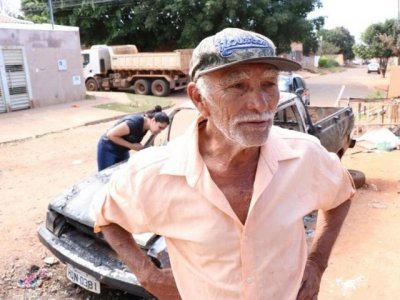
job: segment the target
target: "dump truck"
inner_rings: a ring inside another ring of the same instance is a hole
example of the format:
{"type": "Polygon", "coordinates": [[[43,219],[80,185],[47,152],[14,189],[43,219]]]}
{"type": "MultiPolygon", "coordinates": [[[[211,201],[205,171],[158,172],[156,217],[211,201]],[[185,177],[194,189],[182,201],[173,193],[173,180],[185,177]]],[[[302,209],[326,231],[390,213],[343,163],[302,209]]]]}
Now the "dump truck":
{"type": "Polygon", "coordinates": [[[189,81],[189,64],[192,54],[193,49],[179,49],[172,52],[139,52],[135,45],[121,45],[117,46],[95,45],[90,48],[82,51],[83,73],[87,91],[133,89],[136,94],[145,95],[166,96],[172,91],[183,89],[186,87],[189,81]]]}

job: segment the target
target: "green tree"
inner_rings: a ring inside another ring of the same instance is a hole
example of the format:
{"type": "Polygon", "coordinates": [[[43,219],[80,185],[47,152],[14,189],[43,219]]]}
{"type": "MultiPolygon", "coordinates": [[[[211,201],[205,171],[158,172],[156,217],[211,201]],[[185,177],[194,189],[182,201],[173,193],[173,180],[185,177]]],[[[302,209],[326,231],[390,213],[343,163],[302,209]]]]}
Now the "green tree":
{"type": "MultiPolygon", "coordinates": [[[[169,50],[179,48],[190,48],[195,46],[201,39],[226,27],[237,27],[257,31],[271,38],[276,44],[278,52],[288,51],[290,47],[290,41],[305,41],[315,29],[315,22],[306,19],[308,13],[321,5],[320,0],[190,0],[53,0],[53,7],[56,24],[76,26],[80,27],[81,41],[84,45],[100,44],[136,44],[140,50],[169,50]]],[[[33,0],[23,0],[23,7],[36,1],[43,3],[45,1],[33,0]]],[[[37,14],[41,15],[44,11],[36,10],[37,14]]],[[[32,15],[26,16],[32,19],[32,15]]]]}
{"type": "Polygon", "coordinates": [[[317,33],[321,28],[324,24],[324,18],[322,17],[317,17],[319,18],[312,19],[309,25],[309,29],[308,30],[309,34],[303,39],[303,54],[307,56],[318,53],[317,52],[319,47],[319,38],[317,33]]]}
{"type": "Polygon", "coordinates": [[[361,37],[362,43],[354,46],[353,49],[357,56],[366,59],[377,58],[379,61],[380,69],[383,77],[385,77],[389,58],[395,55],[399,55],[399,33],[398,22],[393,19],[380,23],[372,24],[362,33],[361,37]]]}
{"type": "Polygon", "coordinates": [[[324,43],[328,42],[329,43],[339,48],[336,53],[329,53],[332,54],[343,54],[344,60],[350,60],[354,58],[354,54],[352,48],[355,43],[354,37],[350,33],[346,28],[342,27],[337,27],[331,30],[323,29],[318,33],[324,43]]]}
{"type": "Polygon", "coordinates": [[[35,23],[45,23],[49,22],[50,18],[48,10],[47,2],[44,0],[21,0],[21,11],[23,12],[25,19],[32,21],[35,23]]]}
{"type": "Polygon", "coordinates": [[[319,45],[318,52],[319,55],[332,55],[337,54],[340,52],[340,48],[334,44],[330,42],[322,40],[319,45]]]}

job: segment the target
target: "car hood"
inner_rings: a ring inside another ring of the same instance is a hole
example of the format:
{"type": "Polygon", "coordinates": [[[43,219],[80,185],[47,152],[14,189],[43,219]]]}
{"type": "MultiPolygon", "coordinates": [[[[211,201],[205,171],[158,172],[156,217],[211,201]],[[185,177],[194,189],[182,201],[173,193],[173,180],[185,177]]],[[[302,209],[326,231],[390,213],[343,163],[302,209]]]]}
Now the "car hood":
{"type": "Polygon", "coordinates": [[[71,219],[88,226],[93,227],[94,223],[94,219],[90,213],[90,209],[93,198],[96,193],[103,188],[105,184],[109,181],[112,174],[124,164],[120,164],[106,169],[93,176],[89,177],[74,185],[69,189],[60,195],[53,201],[49,204],[49,208],[71,219]]]}
{"type": "MultiPolygon", "coordinates": [[[[49,209],[55,211],[64,216],[81,224],[94,228],[94,218],[90,211],[91,205],[92,202],[96,193],[101,190],[110,179],[112,174],[124,165],[125,161],[123,163],[112,166],[76,184],[59,196],[49,204],[49,209]]],[[[135,240],[142,246],[148,245],[148,243],[156,235],[153,233],[134,234],[135,240]]]]}

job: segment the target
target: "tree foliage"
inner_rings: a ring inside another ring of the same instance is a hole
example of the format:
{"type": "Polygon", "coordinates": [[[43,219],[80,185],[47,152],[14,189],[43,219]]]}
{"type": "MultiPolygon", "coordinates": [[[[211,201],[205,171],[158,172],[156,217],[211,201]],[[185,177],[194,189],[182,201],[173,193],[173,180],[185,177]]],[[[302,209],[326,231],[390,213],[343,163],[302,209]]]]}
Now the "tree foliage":
{"type": "Polygon", "coordinates": [[[361,37],[362,43],[354,46],[353,49],[357,56],[364,59],[378,58],[383,78],[386,72],[388,60],[391,57],[395,55],[399,55],[400,42],[399,37],[399,23],[393,19],[389,19],[382,23],[371,24],[362,34],[361,37]]]}
{"type": "Polygon", "coordinates": [[[337,54],[340,52],[340,48],[334,44],[330,42],[322,40],[321,42],[320,40],[319,48],[317,53],[320,55],[332,55],[337,54]]]}
{"type": "MultiPolygon", "coordinates": [[[[324,19],[310,20],[306,19],[308,13],[321,5],[319,0],[170,0],[53,0],[55,22],[59,24],[75,26],[80,27],[81,41],[84,45],[101,44],[136,44],[140,50],[169,50],[179,48],[192,48],[203,38],[227,27],[238,27],[259,32],[271,38],[276,44],[278,52],[289,51],[291,41],[304,41],[308,39],[316,27],[324,19]]],[[[43,4],[47,0],[23,0],[22,6],[27,18],[33,19],[32,10],[24,9],[33,3],[39,2],[43,4]]],[[[40,5],[36,4],[38,9],[35,15],[45,15],[44,10],[39,10],[40,5]]]]}
{"type": "Polygon", "coordinates": [[[319,38],[317,34],[317,33],[321,28],[324,24],[324,19],[323,17],[319,17],[314,19],[309,23],[309,33],[303,40],[303,54],[307,56],[309,56],[317,53],[319,46],[319,38]]]}
{"type": "Polygon", "coordinates": [[[25,18],[36,23],[44,23],[49,22],[50,18],[46,1],[42,0],[21,0],[21,10],[24,14],[25,18]]]}
{"type": "MultiPolygon", "coordinates": [[[[325,54],[343,54],[344,60],[350,60],[354,58],[354,54],[352,48],[355,43],[354,37],[350,33],[346,28],[342,27],[337,27],[331,30],[323,29],[318,32],[320,37],[322,42],[321,41],[322,46],[327,43],[330,45],[336,46],[338,49],[336,53],[322,53],[325,54]]],[[[332,51],[332,46],[328,48],[332,51]]]]}

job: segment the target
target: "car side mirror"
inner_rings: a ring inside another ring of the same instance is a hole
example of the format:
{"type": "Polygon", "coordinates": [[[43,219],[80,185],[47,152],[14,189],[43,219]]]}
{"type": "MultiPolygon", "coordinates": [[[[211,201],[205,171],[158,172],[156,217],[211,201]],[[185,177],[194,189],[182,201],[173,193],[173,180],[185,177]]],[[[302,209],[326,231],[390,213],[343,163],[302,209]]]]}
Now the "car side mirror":
{"type": "Polygon", "coordinates": [[[301,97],[303,95],[304,91],[304,89],[303,88],[299,88],[295,90],[295,94],[301,97]]]}

